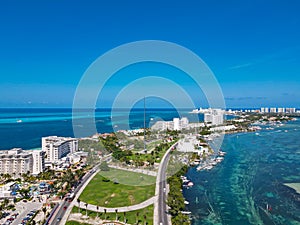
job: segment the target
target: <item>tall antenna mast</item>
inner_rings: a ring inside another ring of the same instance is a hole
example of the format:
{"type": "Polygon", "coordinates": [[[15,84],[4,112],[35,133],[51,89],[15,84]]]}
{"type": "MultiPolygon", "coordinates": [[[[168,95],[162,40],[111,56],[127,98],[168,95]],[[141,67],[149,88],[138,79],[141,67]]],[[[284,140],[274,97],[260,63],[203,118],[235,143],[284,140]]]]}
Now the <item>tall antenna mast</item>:
{"type": "Polygon", "coordinates": [[[145,97],[144,98],[144,151],[146,152],[147,151],[146,148],[146,110],[145,97]]]}

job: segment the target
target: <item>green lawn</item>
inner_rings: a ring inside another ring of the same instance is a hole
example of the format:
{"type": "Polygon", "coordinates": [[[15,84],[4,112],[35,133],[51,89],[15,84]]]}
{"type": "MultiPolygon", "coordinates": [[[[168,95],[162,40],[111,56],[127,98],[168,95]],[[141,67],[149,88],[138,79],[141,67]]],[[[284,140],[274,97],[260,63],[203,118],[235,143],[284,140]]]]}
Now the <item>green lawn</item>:
{"type": "Polygon", "coordinates": [[[156,177],[150,176],[144,174],[126,171],[124,170],[115,169],[111,168],[110,169],[109,171],[100,171],[98,175],[100,174],[102,176],[108,178],[113,181],[114,181],[115,178],[120,184],[124,184],[132,186],[146,186],[154,184],[156,181],[156,177]]]}
{"type": "MultiPolygon", "coordinates": [[[[153,225],[153,212],[154,208],[153,205],[151,205],[147,207],[146,208],[134,211],[126,212],[125,216],[128,224],[136,224],[137,220],[139,224],[145,224],[145,221],[147,225],[153,225]]],[[[103,213],[98,213],[98,217],[104,220],[106,217],[106,220],[115,220],[116,218],[116,213],[106,213],[106,215],[103,213]]],[[[124,222],[124,213],[118,213],[117,216],[118,216],[118,220],[124,222]]],[[[94,218],[97,216],[97,213],[92,211],[88,211],[88,216],[94,218]]],[[[73,224],[73,221],[68,221],[67,225],[78,225],[81,223],[74,222],[73,224]]],[[[73,213],[78,213],[78,209],[75,205],[72,210],[73,213]]],[[[84,215],[86,215],[86,210],[82,209],[79,211],[84,215]]]]}
{"type": "Polygon", "coordinates": [[[68,221],[67,220],[66,225],[89,225],[91,224],[76,222],[78,221],[68,221]]]}
{"type": "Polygon", "coordinates": [[[150,176],[138,173],[131,172],[120,170],[114,169],[110,169],[110,171],[102,171],[97,174],[91,181],[84,190],[80,196],[79,199],[84,202],[95,205],[106,207],[119,207],[132,205],[140,203],[154,196],[155,192],[155,177],[150,176]],[[108,178],[112,181],[107,182],[103,181],[104,178],[108,178]],[[118,184],[114,183],[114,181],[118,181],[118,184]],[[132,185],[126,185],[122,183],[130,184],[132,185]]]}

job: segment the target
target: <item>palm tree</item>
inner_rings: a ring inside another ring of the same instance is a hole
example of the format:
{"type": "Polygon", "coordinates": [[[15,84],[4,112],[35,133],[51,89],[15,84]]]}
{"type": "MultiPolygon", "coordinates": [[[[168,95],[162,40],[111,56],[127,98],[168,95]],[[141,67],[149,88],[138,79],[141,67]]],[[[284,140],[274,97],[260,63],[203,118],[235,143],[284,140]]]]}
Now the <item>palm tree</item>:
{"type": "Polygon", "coordinates": [[[86,211],[86,218],[87,216],[87,211],[88,213],[87,209],[88,203],[85,203],[86,211]]]}
{"type": "Polygon", "coordinates": [[[116,217],[116,222],[118,219],[118,214],[117,216],[118,210],[119,209],[115,209],[116,217]]]}
{"type": "Polygon", "coordinates": [[[126,225],[126,212],[124,212],[124,222],[126,225]]]}
{"type": "Polygon", "coordinates": [[[106,215],[107,209],[104,209],[105,219],[106,221],[106,215]]]}
{"type": "Polygon", "coordinates": [[[46,211],[47,211],[46,207],[43,207],[42,210],[44,214],[44,221],[46,218],[46,211]]]}
{"type": "Polygon", "coordinates": [[[80,213],[80,199],[79,198],[77,199],[78,205],[78,213],[80,213]]]}
{"type": "Polygon", "coordinates": [[[97,212],[97,219],[98,217],[99,205],[98,207],[98,205],[96,206],[97,212]]]}
{"type": "Polygon", "coordinates": [[[139,212],[136,212],[136,224],[138,224],[138,222],[139,212]]]}
{"type": "Polygon", "coordinates": [[[9,201],[6,197],[3,202],[4,208],[8,205],[9,201]]]}

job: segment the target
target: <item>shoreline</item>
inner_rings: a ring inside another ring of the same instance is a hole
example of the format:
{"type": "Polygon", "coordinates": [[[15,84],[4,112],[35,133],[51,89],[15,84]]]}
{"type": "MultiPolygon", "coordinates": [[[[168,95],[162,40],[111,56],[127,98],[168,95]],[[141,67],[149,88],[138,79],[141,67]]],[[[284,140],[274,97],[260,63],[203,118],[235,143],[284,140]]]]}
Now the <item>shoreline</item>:
{"type": "MultiPolygon", "coordinates": [[[[285,121],[276,123],[274,124],[270,123],[264,124],[260,124],[258,125],[263,125],[263,128],[255,130],[250,130],[236,131],[238,130],[231,131],[227,131],[222,133],[224,136],[228,134],[228,135],[235,134],[243,134],[254,133],[260,131],[269,131],[274,129],[269,129],[270,127],[274,127],[276,130],[276,127],[280,129],[278,125],[281,127],[284,125],[293,123],[293,122],[298,120],[297,118],[293,118],[293,117],[285,121]]],[[[287,187],[292,189],[298,194],[300,194],[300,183],[295,182],[293,183],[283,183],[283,185],[287,187]]],[[[188,170],[194,168],[194,167],[196,168],[199,166],[190,164],[188,166],[188,170]]],[[[195,215],[194,216],[192,212],[190,217],[191,221],[192,221],[195,215]]],[[[210,142],[206,140],[206,143],[210,145],[210,142]]],[[[185,201],[188,201],[185,197],[183,194],[185,201]]],[[[186,172],[184,176],[188,176],[186,172]]],[[[205,161],[205,162],[210,160],[209,159],[205,161]]],[[[201,172],[202,170],[201,171],[197,171],[197,172],[201,172]]],[[[256,123],[255,126],[257,126],[256,123]]]]}

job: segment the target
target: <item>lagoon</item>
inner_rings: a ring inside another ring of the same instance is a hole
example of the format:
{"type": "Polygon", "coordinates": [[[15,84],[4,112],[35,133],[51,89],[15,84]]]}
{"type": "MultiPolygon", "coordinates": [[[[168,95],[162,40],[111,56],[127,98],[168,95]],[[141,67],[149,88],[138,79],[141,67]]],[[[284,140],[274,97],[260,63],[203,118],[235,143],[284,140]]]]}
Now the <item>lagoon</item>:
{"type": "Polygon", "coordinates": [[[226,135],[222,146],[222,150],[227,152],[224,161],[210,171],[197,171],[196,168],[190,168],[186,176],[195,183],[194,187],[188,189],[184,189],[184,196],[190,203],[186,209],[192,212],[192,225],[214,225],[219,224],[238,225],[242,224],[245,225],[300,224],[300,196],[295,190],[295,186],[289,187],[284,184],[289,183],[300,183],[300,156],[299,152],[300,144],[300,121],[291,121],[281,127],[277,127],[273,130],[262,129],[257,136],[255,133],[247,133],[226,135]]]}

